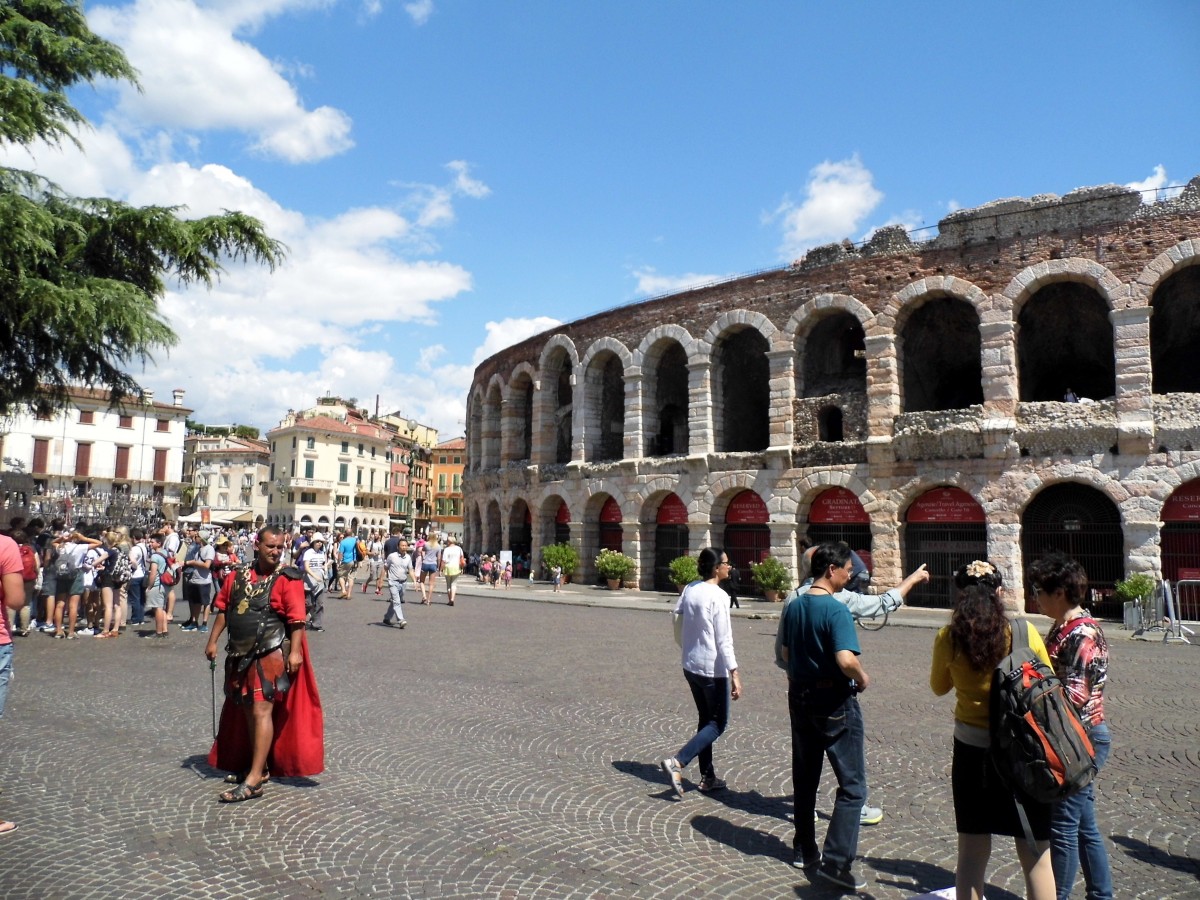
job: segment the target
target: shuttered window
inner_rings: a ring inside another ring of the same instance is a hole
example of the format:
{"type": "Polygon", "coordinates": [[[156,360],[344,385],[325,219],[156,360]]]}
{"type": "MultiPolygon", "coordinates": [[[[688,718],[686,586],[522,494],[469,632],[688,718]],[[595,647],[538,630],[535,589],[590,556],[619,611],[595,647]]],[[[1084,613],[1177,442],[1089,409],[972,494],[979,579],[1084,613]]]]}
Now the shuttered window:
{"type": "Polygon", "coordinates": [[[90,465],[92,445],[87,443],[82,443],[77,445],[75,472],[75,476],[81,478],[87,478],[90,472],[90,465]]]}
{"type": "Polygon", "coordinates": [[[49,439],[34,439],[34,446],[32,471],[39,474],[48,472],[49,445],[50,443],[49,439]]]}
{"type": "Polygon", "coordinates": [[[168,450],[164,449],[156,449],[154,452],[154,470],[153,477],[155,482],[162,482],[167,480],[167,458],[168,450]]]}
{"type": "Polygon", "coordinates": [[[116,449],[116,457],[114,478],[122,480],[129,478],[129,471],[130,447],[124,446],[118,446],[116,449]]]}

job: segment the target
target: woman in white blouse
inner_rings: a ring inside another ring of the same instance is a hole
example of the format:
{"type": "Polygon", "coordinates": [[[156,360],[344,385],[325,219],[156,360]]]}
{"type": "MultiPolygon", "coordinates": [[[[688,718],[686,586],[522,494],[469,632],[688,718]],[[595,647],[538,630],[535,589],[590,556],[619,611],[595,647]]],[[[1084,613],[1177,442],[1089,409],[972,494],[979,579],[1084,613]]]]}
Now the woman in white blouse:
{"type": "Polygon", "coordinates": [[[716,776],[712,758],[712,745],[726,728],[730,699],[739,700],[742,689],[733,645],[728,596],[718,585],[728,575],[730,564],[724,552],[713,548],[704,548],[698,556],[699,580],[688,585],[682,593],[674,611],[677,639],[682,649],[682,666],[698,712],[697,732],[674,756],[662,760],[660,764],[676,793],[682,797],[684,792],[682,771],[694,758],[698,758],[701,777],[699,790],[706,793],[724,788],[726,783],[716,776]]]}

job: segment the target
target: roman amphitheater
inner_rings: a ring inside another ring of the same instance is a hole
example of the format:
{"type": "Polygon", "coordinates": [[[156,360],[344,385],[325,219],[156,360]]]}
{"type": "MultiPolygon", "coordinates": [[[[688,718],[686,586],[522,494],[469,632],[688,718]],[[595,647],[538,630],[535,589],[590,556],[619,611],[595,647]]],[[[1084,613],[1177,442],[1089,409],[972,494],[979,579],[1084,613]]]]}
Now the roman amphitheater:
{"type": "Polygon", "coordinates": [[[960,563],[985,556],[1002,567],[1013,603],[1023,603],[1023,565],[1053,547],[1074,554],[1088,569],[1102,615],[1121,614],[1110,588],[1128,573],[1143,571],[1172,579],[1200,577],[1200,183],[1198,176],[1178,195],[1151,203],[1131,189],[1109,186],[995,202],[946,216],[932,241],[914,243],[901,227],[881,229],[864,245],[836,244],[814,249],[793,265],[610,310],[563,325],[496,354],[478,366],[468,401],[468,467],[464,486],[468,551],[532,553],[561,540],[575,545],[583,562],[576,578],[595,580],[594,557],[602,547],[619,548],[639,562],[635,578],[642,589],[670,589],[669,560],[707,545],[724,546],[748,583],[748,565],[769,553],[796,570],[799,540],[845,539],[868,560],[877,587],[891,586],[918,563],[927,562],[935,578],[909,598],[914,605],[948,606],[951,573],[960,563]]]}

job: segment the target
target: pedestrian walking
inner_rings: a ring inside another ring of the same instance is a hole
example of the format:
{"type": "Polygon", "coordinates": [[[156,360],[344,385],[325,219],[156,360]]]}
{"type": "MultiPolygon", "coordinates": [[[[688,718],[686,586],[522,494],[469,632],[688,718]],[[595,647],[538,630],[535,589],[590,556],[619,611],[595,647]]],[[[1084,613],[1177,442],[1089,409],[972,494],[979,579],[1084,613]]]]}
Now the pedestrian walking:
{"type": "Polygon", "coordinates": [[[684,795],[683,770],[694,759],[698,758],[701,777],[699,791],[710,792],[725,788],[725,781],[717,777],[713,762],[712,745],[727,727],[730,700],[738,700],[743,692],[733,645],[728,596],[719,586],[719,581],[728,574],[729,563],[725,552],[712,548],[704,548],[698,556],[699,580],[687,586],[678,600],[674,613],[677,640],[681,648],[683,672],[698,713],[697,731],[690,740],[671,757],[664,759],[659,763],[679,797],[684,795]]]}
{"type": "Polygon", "coordinates": [[[400,538],[396,548],[387,556],[385,563],[390,602],[383,618],[382,624],[388,626],[395,625],[403,630],[407,625],[403,610],[404,596],[406,586],[412,575],[413,563],[406,540],[400,538]]]}

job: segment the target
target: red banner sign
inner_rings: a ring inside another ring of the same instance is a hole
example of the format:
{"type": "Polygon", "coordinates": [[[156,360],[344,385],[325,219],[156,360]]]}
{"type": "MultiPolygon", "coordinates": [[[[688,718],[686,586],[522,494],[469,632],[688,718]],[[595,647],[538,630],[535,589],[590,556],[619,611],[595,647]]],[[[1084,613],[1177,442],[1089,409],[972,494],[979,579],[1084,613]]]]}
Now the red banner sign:
{"type": "Polygon", "coordinates": [[[664,498],[660,505],[657,514],[656,523],[660,525],[686,525],[688,521],[688,515],[686,507],[678,496],[673,493],[664,498]]]}
{"type": "Polygon", "coordinates": [[[809,524],[869,524],[870,520],[857,496],[847,488],[836,487],[824,491],[813,501],[808,518],[809,524]]]}
{"type": "Polygon", "coordinates": [[[726,524],[735,525],[756,524],[768,524],[769,516],[766,505],[758,494],[751,490],[744,490],[735,496],[731,501],[726,513],[726,524]]]}
{"type": "Polygon", "coordinates": [[[1200,521],[1200,480],[1195,480],[1183,484],[1173,492],[1164,505],[1160,516],[1161,522],[1189,522],[1200,521]]]}
{"type": "Polygon", "coordinates": [[[930,524],[944,523],[955,524],[981,524],[987,521],[982,507],[966,492],[958,488],[950,487],[942,487],[933,489],[923,494],[909,507],[906,518],[907,523],[930,524]]]}
{"type": "Polygon", "coordinates": [[[614,524],[620,524],[622,520],[622,515],[620,507],[615,498],[610,497],[605,503],[600,513],[599,519],[600,523],[614,524]]]}
{"type": "Polygon", "coordinates": [[[570,524],[570,516],[569,509],[566,503],[562,501],[555,518],[556,524],[570,524]]]}

